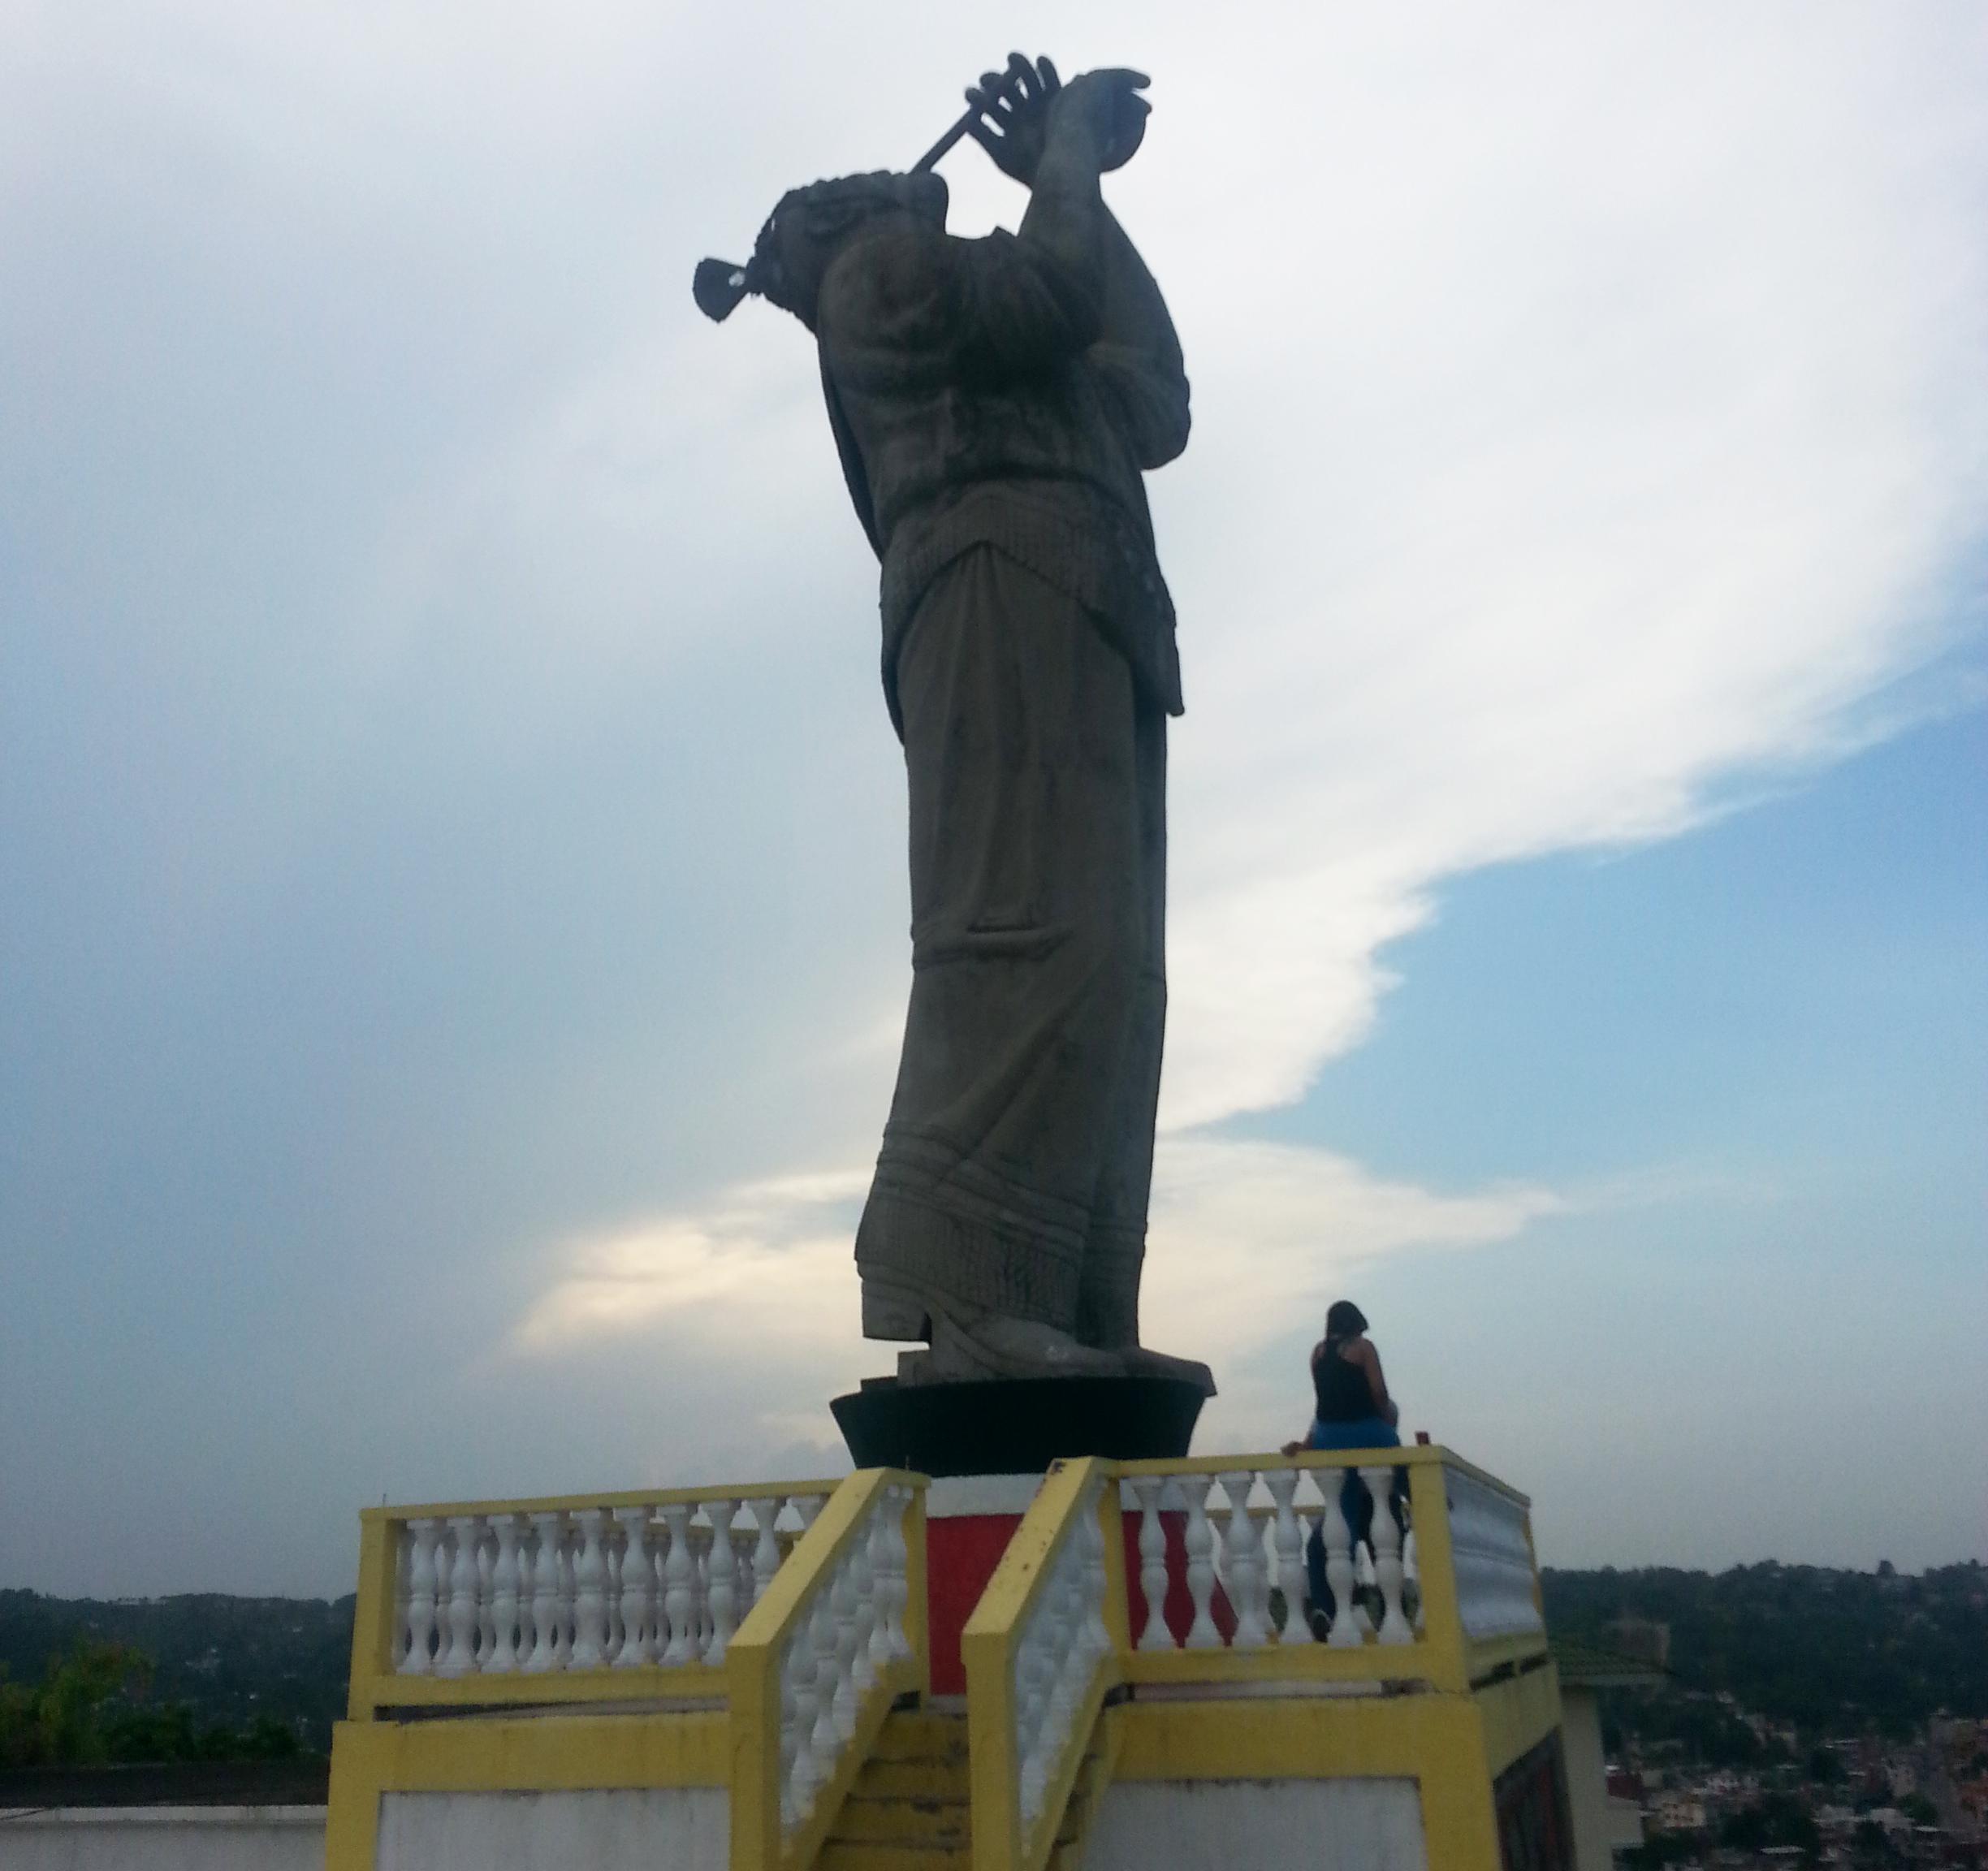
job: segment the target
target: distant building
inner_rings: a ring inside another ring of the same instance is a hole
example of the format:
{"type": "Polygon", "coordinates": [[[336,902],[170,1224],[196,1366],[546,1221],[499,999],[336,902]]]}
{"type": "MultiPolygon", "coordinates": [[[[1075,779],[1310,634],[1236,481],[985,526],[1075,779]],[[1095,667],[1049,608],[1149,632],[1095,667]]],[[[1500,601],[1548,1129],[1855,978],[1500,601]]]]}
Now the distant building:
{"type": "Polygon", "coordinates": [[[1642,1843],[1642,1777],[1607,1768],[1601,1746],[1598,1693],[1602,1688],[1655,1687],[1663,1680],[1662,1671],[1637,1658],[1578,1641],[1554,1640],[1550,1646],[1560,1681],[1563,1744],[1577,1871],[1610,1871],[1615,1851],[1642,1843]]]}
{"type": "Polygon", "coordinates": [[[1668,1623],[1625,1615],[1602,1627],[1610,1648],[1623,1657],[1649,1666],[1660,1673],[1668,1672],[1670,1635],[1668,1623]]]}

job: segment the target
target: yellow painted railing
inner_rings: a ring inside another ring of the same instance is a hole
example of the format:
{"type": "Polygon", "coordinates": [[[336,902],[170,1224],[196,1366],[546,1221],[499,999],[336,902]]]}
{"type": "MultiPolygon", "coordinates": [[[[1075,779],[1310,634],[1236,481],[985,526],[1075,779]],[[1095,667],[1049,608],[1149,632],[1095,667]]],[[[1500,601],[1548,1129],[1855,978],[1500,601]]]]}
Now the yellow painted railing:
{"type": "Polygon", "coordinates": [[[1546,1653],[1526,1497],[1443,1448],[1423,1445],[1406,1449],[1229,1456],[1117,1464],[1129,1510],[1137,1504],[1143,1570],[1157,1579],[1164,1543],[1176,1539],[1185,1547],[1190,1591],[1203,1599],[1185,1641],[1154,1623],[1150,1604],[1124,1664],[1128,1682],[1156,1683],[1304,1680],[1417,1683],[1459,1694],[1507,1666],[1546,1653]],[[1316,1536],[1325,1547],[1335,1614],[1327,1640],[1316,1641],[1297,1609],[1308,1594],[1305,1550],[1316,1536]],[[1372,1514],[1372,1577],[1359,1578],[1343,1499],[1349,1471],[1372,1514]],[[1248,1536],[1238,1536],[1238,1510],[1247,1515],[1248,1536]]]}
{"type": "Polygon", "coordinates": [[[726,1656],[731,1716],[732,1871],[801,1871],[811,1864],[895,1700],[926,1689],[929,1680],[923,1476],[892,1470],[867,1470],[844,1481],[741,1627],[726,1656]]]}
{"type": "Polygon", "coordinates": [[[1106,1696],[1117,1686],[1250,1685],[1417,1687],[1463,1698],[1495,1677],[1545,1661],[1546,1650],[1526,1497],[1441,1448],[1231,1456],[1134,1463],[1077,1460],[1052,1468],[965,1629],[975,1862],[979,1871],[1040,1871],[1049,1856],[1106,1696]],[[1321,1639],[1303,1615],[1310,1592],[1305,1549],[1316,1533],[1325,1563],[1332,1616],[1321,1639]],[[1365,1552],[1357,1549],[1347,1506],[1370,1523],[1365,1552]],[[1136,1536],[1137,1571],[1128,1578],[1128,1533],[1136,1536]]]}
{"type": "Polygon", "coordinates": [[[361,1722],[404,1707],[494,1707],[663,1700],[690,1707],[721,1705],[726,1692],[725,1656],[729,1642],[837,1484],[817,1480],[495,1502],[461,1502],[364,1510],[349,1696],[349,1719],[361,1722]]]}
{"type": "Polygon", "coordinates": [[[1126,1640],[1121,1561],[1115,1570],[1111,1559],[1121,1539],[1112,1463],[1089,1458],[1056,1464],[1031,1505],[963,1631],[962,1648],[967,1683],[974,1864],[1010,1871],[1040,1871],[1049,1856],[1104,1696],[1120,1682],[1126,1640]]]}

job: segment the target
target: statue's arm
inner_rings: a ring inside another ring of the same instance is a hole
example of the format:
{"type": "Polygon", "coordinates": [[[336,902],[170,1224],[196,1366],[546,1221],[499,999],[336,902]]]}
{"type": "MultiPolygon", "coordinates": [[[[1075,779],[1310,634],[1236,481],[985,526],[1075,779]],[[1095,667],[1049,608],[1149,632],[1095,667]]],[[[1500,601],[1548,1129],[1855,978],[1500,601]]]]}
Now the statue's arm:
{"type": "Polygon", "coordinates": [[[1087,355],[1118,408],[1143,469],[1155,469],[1177,457],[1186,446],[1191,423],[1188,382],[1178,339],[1160,289],[1130,238],[1101,201],[1098,210],[1102,227],[1104,291],[1100,335],[1087,355]]]}
{"type": "Polygon", "coordinates": [[[1064,294],[1094,309],[1084,350],[1117,407],[1142,467],[1156,468],[1178,456],[1186,443],[1189,425],[1188,387],[1179,341],[1160,290],[1134,244],[1103,201],[1099,183],[1103,153],[1096,115],[1073,110],[1052,112],[1020,237],[1022,244],[1064,287],[1064,294]]]}

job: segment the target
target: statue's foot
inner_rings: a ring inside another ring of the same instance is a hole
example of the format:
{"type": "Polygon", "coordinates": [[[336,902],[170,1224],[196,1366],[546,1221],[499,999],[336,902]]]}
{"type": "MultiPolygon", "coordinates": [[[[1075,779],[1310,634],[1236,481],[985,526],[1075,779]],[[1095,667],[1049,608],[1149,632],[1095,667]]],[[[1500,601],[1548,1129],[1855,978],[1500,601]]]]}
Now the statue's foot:
{"type": "Polygon", "coordinates": [[[955,1306],[936,1300],[927,1306],[932,1329],[930,1350],[900,1355],[901,1382],[943,1382],[1069,1376],[1120,1376],[1126,1371],[1124,1355],[1083,1346],[1071,1334],[1041,1322],[955,1306]]]}
{"type": "Polygon", "coordinates": [[[925,1298],[914,1289],[865,1273],[861,1280],[862,1334],[871,1340],[921,1341],[930,1336],[929,1311],[925,1298]]]}

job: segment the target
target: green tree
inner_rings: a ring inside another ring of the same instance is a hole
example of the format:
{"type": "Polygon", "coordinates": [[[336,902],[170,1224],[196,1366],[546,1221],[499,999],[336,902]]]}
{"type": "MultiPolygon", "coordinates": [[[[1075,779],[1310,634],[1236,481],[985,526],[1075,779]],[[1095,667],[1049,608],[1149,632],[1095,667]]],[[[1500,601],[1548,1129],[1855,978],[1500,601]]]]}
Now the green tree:
{"type": "Polygon", "coordinates": [[[41,1683],[30,1687],[0,1682],[0,1765],[17,1767],[93,1764],[110,1758],[100,1714],[106,1703],[122,1693],[143,1693],[150,1682],[149,1660],[127,1645],[80,1638],[68,1655],[50,1659],[41,1683]]]}

